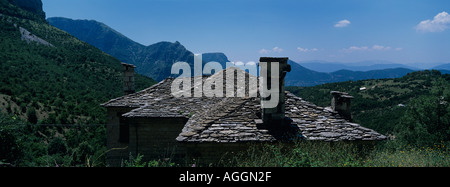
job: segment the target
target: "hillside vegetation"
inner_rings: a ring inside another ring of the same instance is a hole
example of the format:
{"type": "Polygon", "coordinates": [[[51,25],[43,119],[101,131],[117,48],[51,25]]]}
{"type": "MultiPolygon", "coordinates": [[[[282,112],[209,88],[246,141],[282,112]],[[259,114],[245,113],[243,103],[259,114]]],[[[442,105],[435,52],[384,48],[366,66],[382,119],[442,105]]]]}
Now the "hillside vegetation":
{"type": "MultiPolygon", "coordinates": [[[[1,111],[0,122],[0,140],[1,144],[0,155],[0,164],[5,163],[16,166],[33,166],[54,165],[55,159],[62,157],[71,157],[71,165],[86,161],[87,155],[92,155],[101,150],[105,147],[105,127],[101,125],[84,125],[88,124],[106,124],[106,110],[99,104],[122,95],[122,67],[119,60],[80,40],[48,24],[41,14],[35,14],[35,9],[28,11],[12,4],[7,0],[0,0],[0,107],[1,111]],[[66,128],[65,124],[81,124],[76,128],[66,128]],[[45,126],[41,124],[51,124],[54,126],[45,126]]],[[[156,82],[149,78],[136,74],[136,89],[142,89],[150,86],[156,82]]]]}
{"type": "MultiPolygon", "coordinates": [[[[98,104],[122,95],[122,69],[120,61],[58,29],[50,25],[43,19],[17,7],[2,1],[0,23],[1,27],[0,34],[0,57],[1,61],[0,70],[0,93],[10,97],[5,97],[1,107],[9,113],[21,116],[34,109],[39,115],[38,121],[51,124],[60,123],[105,123],[104,110],[98,104]],[[48,42],[51,46],[41,44],[37,42],[24,40],[19,28],[24,28],[32,34],[48,42]]],[[[137,75],[137,87],[141,89],[155,83],[152,79],[137,75]]]]}
{"type": "Polygon", "coordinates": [[[371,128],[383,134],[395,136],[398,139],[414,145],[431,145],[445,141],[449,141],[450,135],[450,75],[446,74],[442,74],[438,71],[421,71],[410,73],[402,78],[354,81],[326,84],[313,87],[289,87],[286,89],[307,100],[322,106],[330,106],[331,100],[330,90],[344,91],[355,97],[352,101],[352,112],[354,121],[361,124],[366,127],[371,128]]]}

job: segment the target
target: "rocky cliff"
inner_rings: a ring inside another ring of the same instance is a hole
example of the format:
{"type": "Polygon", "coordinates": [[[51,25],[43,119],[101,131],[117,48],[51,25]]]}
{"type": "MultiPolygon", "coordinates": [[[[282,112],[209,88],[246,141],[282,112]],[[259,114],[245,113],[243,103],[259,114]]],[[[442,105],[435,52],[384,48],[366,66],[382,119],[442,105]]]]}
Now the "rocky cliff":
{"type": "Polygon", "coordinates": [[[38,15],[41,18],[45,19],[45,13],[43,10],[43,4],[41,0],[8,0],[11,4],[15,5],[23,9],[38,15]]]}

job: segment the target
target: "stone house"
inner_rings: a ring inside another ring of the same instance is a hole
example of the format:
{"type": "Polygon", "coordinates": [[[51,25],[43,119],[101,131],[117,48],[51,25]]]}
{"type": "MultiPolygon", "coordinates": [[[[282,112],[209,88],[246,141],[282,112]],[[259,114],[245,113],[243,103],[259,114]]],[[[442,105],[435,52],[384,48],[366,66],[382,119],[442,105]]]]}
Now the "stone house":
{"type": "MultiPolygon", "coordinates": [[[[131,155],[143,154],[146,159],[154,159],[179,157],[198,158],[210,162],[219,159],[224,153],[229,152],[243,150],[251,143],[262,142],[291,142],[298,139],[322,141],[360,141],[367,142],[387,139],[386,137],[372,130],[351,122],[350,105],[351,96],[342,92],[332,92],[332,106],[323,108],[306,101],[284,90],[284,75],[291,70],[287,66],[287,58],[261,58],[261,62],[278,61],[284,69],[280,74],[280,98],[278,107],[272,110],[262,109],[260,93],[257,97],[249,97],[251,91],[248,87],[249,79],[256,78],[240,69],[231,68],[218,72],[212,76],[202,77],[202,83],[212,79],[223,78],[226,73],[234,74],[234,91],[241,89],[245,90],[245,97],[174,97],[171,93],[171,88],[174,78],[168,78],[153,86],[139,92],[134,93],[133,75],[135,66],[124,64],[124,96],[113,99],[101,105],[107,108],[107,147],[109,151],[107,155],[107,161],[110,166],[118,166],[131,155]],[[246,79],[241,81],[236,78],[239,73],[245,74],[246,79]],[[239,85],[246,85],[242,89],[239,85]],[[237,84],[242,81],[246,84],[237,84]]],[[[191,90],[198,86],[194,81],[191,85],[191,90]]],[[[227,85],[225,78],[222,85],[227,85]]],[[[194,79],[192,76],[185,79],[194,79]]]]}

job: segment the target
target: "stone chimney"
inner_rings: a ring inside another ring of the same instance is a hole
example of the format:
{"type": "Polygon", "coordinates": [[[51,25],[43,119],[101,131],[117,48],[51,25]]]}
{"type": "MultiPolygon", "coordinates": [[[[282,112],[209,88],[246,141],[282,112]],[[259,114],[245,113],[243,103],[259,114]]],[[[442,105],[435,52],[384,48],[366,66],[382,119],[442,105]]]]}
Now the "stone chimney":
{"type": "Polygon", "coordinates": [[[124,95],[128,95],[134,93],[135,93],[135,84],[134,75],[136,66],[130,64],[122,63],[123,68],[123,85],[124,95]]]}
{"type": "Polygon", "coordinates": [[[332,110],[337,112],[345,119],[351,122],[352,121],[351,108],[351,99],[355,98],[354,97],[349,95],[348,93],[335,91],[331,91],[332,99],[331,104],[331,108],[332,110]]]}
{"type": "Polygon", "coordinates": [[[261,57],[260,60],[260,65],[261,69],[260,71],[260,75],[263,81],[260,81],[260,86],[268,87],[266,89],[262,89],[262,91],[267,90],[273,90],[271,83],[272,78],[275,78],[275,80],[278,80],[278,94],[275,94],[279,97],[277,105],[269,108],[264,106],[264,102],[271,100],[274,94],[267,97],[262,97],[267,94],[262,93],[261,95],[262,117],[263,123],[275,123],[282,122],[285,118],[285,77],[287,73],[291,71],[291,67],[288,63],[288,58],[261,57]],[[272,77],[272,70],[277,62],[279,65],[278,72],[278,77],[272,77]],[[261,63],[267,63],[265,64],[261,63]]]}

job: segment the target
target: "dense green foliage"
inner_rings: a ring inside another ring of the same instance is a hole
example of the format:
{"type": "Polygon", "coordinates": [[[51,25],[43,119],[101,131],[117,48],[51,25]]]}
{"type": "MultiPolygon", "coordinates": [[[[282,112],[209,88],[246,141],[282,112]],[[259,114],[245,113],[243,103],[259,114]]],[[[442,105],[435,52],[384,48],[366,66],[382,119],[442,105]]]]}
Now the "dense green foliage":
{"type": "MultiPolygon", "coordinates": [[[[8,0],[0,0],[0,114],[0,133],[1,144],[0,153],[0,165],[25,166],[69,166],[101,164],[102,155],[106,150],[106,143],[105,126],[92,124],[106,124],[106,111],[100,104],[123,94],[122,77],[122,67],[119,60],[80,40],[48,24],[41,15],[33,13],[10,4],[8,0]],[[43,45],[34,41],[26,41],[21,34],[20,28],[26,29],[32,34],[53,45],[43,45]],[[63,124],[81,124],[73,126],[67,126],[63,124]],[[52,124],[51,126],[40,124],[52,124]]],[[[136,89],[142,89],[150,86],[155,83],[152,79],[136,74],[136,89]]]]}
{"type": "MultiPolygon", "coordinates": [[[[30,122],[35,122],[54,124],[93,123],[97,124],[105,122],[105,110],[98,105],[122,94],[122,68],[118,60],[56,28],[49,25],[37,18],[33,19],[22,19],[4,14],[0,18],[0,57],[1,61],[0,70],[0,93],[11,97],[3,107],[11,106],[7,110],[19,116],[29,114],[30,122]],[[54,47],[41,45],[35,42],[28,43],[22,40],[18,27],[23,27],[35,35],[54,45],[54,47]],[[15,105],[20,107],[10,108],[15,105]]],[[[156,83],[150,79],[136,74],[137,89],[142,89],[156,83]]]]}
{"type": "Polygon", "coordinates": [[[41,0],[8,0],[11,4],[15,5],[23,9],[28,11],[41,18],[41,19],[45,19],[45,13],[43,10],[43,4],[41,0]]]}
{"type": "Polygon", "coordinates": [[[14,0],[0,0],[0,13],[3,14],[8,15],[19,18],[33,20],[39,22],[45,22],[45,14],[42,10],[42,2],[39,0],[23,0],[19,2],[20,1],[14,0]],[[31,10],[26,12],[23,8],[19,8],[20,6],[26,9],[31,10]]]}
{"type": "Polygon", "coordinates": [[[352,109],[354,121],[361,124],[366,127],[371,128],[381,133],[395,135],[396,139],[407,144],[418,145],[432,145],[436,143],[449,141],[450,133],[450,118],[449,114],[450,110],[450,75],[446,74],[442,74],[438,71],[421,71],[411,73],[401,78],[393,79],[386,79],[355,81],[326,84],[313,87],[288,87],[287,89],[295,94],[321,106],[330,106],[331,98],[330,91],[334,90],[347,92],[355,97],[352,101],[352,109]],[[361,91],[360,88],[367,88],[361,91]]]}
{"type": "Polygon", "coordinates": [[[0,140],[1,144],[0,151],[0,167],[5,166],[49,167],[86,166],[84,167],[97,166],[105,166],[106,139],[104,126],[92,125],[60,126],[62,125],[49,126],[45,125],[33,125],[9,115],[0,114],[0,140]]]}

